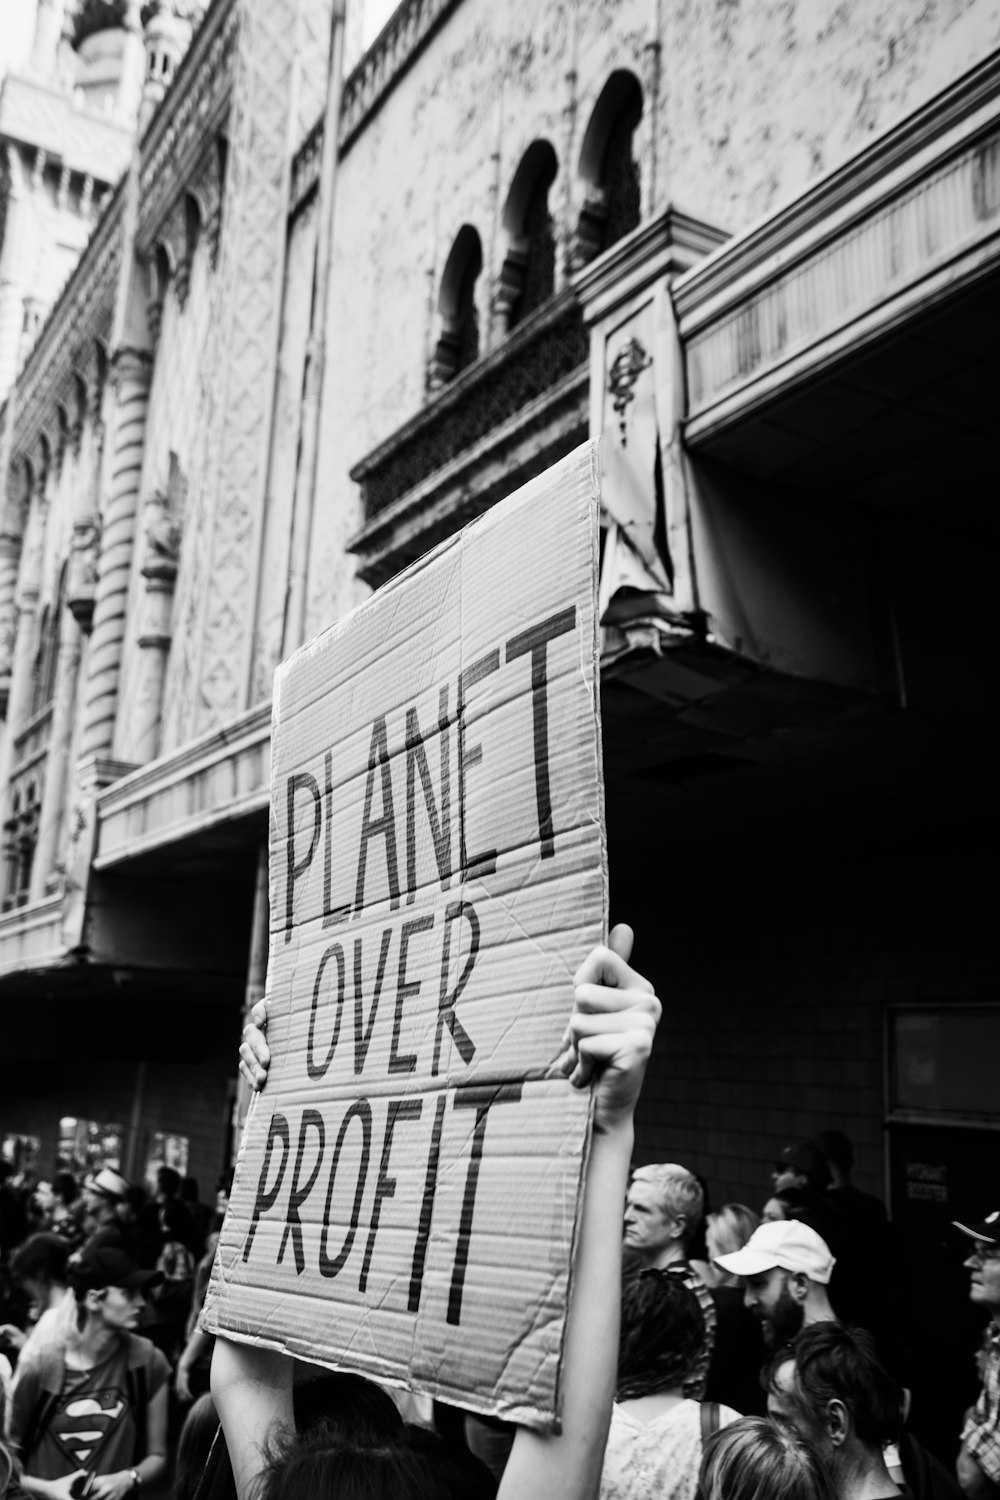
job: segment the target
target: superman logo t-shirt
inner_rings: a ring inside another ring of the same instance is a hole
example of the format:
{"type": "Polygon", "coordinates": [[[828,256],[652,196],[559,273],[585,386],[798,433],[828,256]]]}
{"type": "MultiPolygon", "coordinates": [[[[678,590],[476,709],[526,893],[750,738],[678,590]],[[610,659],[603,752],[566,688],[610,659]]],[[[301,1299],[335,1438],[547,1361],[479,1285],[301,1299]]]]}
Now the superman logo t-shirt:
{"type": "MultiPolygon", "coordinates": [[[[84,1469],[91,1473],[108,1474],[131,1468],[142,1455],[136,1453],[137,1426],[129,1391],[127,1348],[124,1342],[99,1365],[87,1370],[65,1369],[62,1387],[50,1419],[28,1463],[29,1475],[52,1480],[84,1469]]],[[[147,1371],[147,1399],[151,1398],[170,1375],[165,1358],[150,1346],[151,1363],[147,1371]]]]}

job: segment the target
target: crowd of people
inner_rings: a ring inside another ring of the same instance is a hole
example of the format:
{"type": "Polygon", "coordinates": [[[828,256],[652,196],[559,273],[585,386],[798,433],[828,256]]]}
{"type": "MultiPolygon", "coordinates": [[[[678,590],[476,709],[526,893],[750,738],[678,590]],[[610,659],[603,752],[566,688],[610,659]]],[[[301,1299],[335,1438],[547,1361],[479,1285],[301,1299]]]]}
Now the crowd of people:
{"type": "MultiPolygon", "coordinates": [[[[853,1186],[851,1142],[833,1129],[784,1152],[762,1190],[761,1212],[733,1202],[712,1210],[705,1181],[678,1163],[632,1166],[633,1113],[661,1011],[651,986],[630,967],[631,933],[619,928],[576,974],[576,1003],[556,1072],[593,1094],[594,1121],[564,1344],[561,1424],[547,1434],[392,1394],[360,1376],[299,1369],[284,1355],[202,1333],[197,1322],[230,1182],[222,1180],[214,1206],[200,1205],[196,1185],[163,1167],[149,1196],[107,1166],[78,1182],[67,1172],[45,1184],[0,1185],[2,1245],[0,1500],[66,1500],[79,1495],[118,1500],[146,1488],[184,1500],[377,1500],[480,1500],[588,1500],[917,1500],[1000,1500],[1000,1212],[955,1226],[967,1244],[971,1302],[984,1314],[980,1397],[966,1415],[954,1471],[924,1448],[908,1426],[906,1313],[896,1295],[899,1250],[882,1203],[853,1186]]],[[[264,1086],[269,1062],[262,1007],[245,1035],[241,1067],[255,1088],[264,1086]]]]}

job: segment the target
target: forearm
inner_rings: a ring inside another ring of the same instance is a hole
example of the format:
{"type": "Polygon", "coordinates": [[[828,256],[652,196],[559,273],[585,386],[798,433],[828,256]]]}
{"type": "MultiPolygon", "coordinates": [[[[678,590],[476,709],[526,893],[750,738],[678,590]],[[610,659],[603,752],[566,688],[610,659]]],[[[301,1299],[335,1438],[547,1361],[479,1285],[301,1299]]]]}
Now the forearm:
{"type": "Polygon", "coordinates": [[[153,1483],[163,1476],[167,1468],[166,1454],[149,1453],[139,1462],[132,1466],[138,1474],[143,1486],[153,1483]]]}
{"type": "Polygon", "coordinates": [[[956,1473],[959,1485],[970,1500],[997,1500],[1000,1490],[984,1472],[974,1455],[968,1451],[967,1443],[963,1442],[956,1463],[956,1473]]]}
{"type": "Polygon", "coordinates": [[[294,1426],[292,1399],[292,1360],[285,1355],[233,1342],[219,1336],[214,1347],[211,1376],[211,1390],[225,1436],[234,1475],[238,1500],[250,1500],[254,1484],[262,1469],[268,1445],[280,1429],[292,1430],[294,1426]]]}
{"type": "Polygon", "coordinates": [[[194,1366],[202,1355],[207,1352],[211,1344],[212,1335],[199,1328],[195,1328],[185,1346],[178,1362],[178,1370],[189,1372],[194,1366]]]}
{"type": "Polygon", "coordinates": [[[561,1433],[545,1434],[519,1429],[499,1493],[500,1500],[586,1500],[598,1490],[614,1392],[620,1316],[621,1222],[633,1142],[631,1121],[608,1132],[594,1133],[588,1166],[577,1255],[566,1327],[561,1402],[563,1417],[561,1433]]]}

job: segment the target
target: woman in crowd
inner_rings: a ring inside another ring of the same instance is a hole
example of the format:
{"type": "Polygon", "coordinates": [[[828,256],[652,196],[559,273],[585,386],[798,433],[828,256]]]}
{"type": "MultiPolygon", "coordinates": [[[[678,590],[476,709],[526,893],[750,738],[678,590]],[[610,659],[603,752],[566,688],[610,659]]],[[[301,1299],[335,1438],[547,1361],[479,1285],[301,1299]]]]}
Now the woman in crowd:
{"type": "Polygon", "coordinates": [[[600,1500],[694,1500],[704,1437],[720,1425],[736,1420],[738,1411],[684,1398],[683,1386],[686,1377],[700,1355],[704,1341],[704,1320],[696,1298],[679,1277],[668,1270],[647,1270],[628,1280],[623,1288],[616,1392],[600,1487],[600,1500]]]}
{"type": "MultiPolygon", "coordinates": [[[[618,1340],[619,1299],[607,1292],[621,1283],[621,1217],[633,1141],[633,1115],[660,1010],[650,984],[629,967],[632,932],[620,926],[612,933],[609,947],[595,949],[576,974],[576,1007],[567,1030],[564,1051],[552,1069],[578,1088],[592,1087],[594,1131],[588,1160],[572,1291],[567,1316],[563,1366],[563,1418],[560,1432],[541,1433],[519,1426],[498,1493],[500,1500],[587,1500],[596,1493],[611,1411],[618,1340]]],[[[218,1338],[215,1348],[211,1383],[232,1459],[239,1500],[274,1500],[285,1495],[326,1497],[391,1495],[396,1500],[444,1500],[456,1490],[435,1459],[398,1444],[359,1456],[340,1442],[318,1441],[306,1450],[293,1434],[291,1361],[284,1355],[218,1338]],[[263,1488],[257,1484],[276,1442],[283,1448],[279,1465],[270,1467],[263,1488]]],[[[249,1040],[243,1047],[244,1072],[259,1085],[265,1075],[266,1045],[260,1055],[249,1040]]]]}
{"type": "Polygon", "coordinates": [[[761,1325],[745,1306],[743,1290],[738,1278],[726,1272],[715,1263],[717,1257],[741,1249],[759,1223],[757,1215],[744,1204],[728,1204],[708,1216],[706,1237],[714,1274],[710,1292],[717,1312],[715,1339],[705,1389],[705,1399],[725,1404],[742,1413],[764,1415],[766,1399],[760,1383],[760,1370],[766,1356],[761,1325]]]}
{"type": "Polygon", "coordinates": [[[60,1337],[60,1330],[72,1328],[74,1297],[68,1286],[67,1265],[70,1252],[67,1242],[55,1232],[47,1231],[31,1235],[11,1256],[10,1275],[32,1301],[31,1313],[35,1321],[29,1332],[8,1324],[0,1329],[22,1360],[46,1337],[60,1337]]]}
{"type": "Polygon", "coordinates": [[[93,1479],[88,1494],[95,1500],[118,1500],[161,1477],[165,1468],[169,1366],[149,1341],[131,1332],[138,1320],[146,1291],[157,1279],[156,1273],[142,1271],[129,1256],[112,1246],[82,1250],[68,1262],[68,1279],[76,1300],[75,1325],[62,1337],[46,1338],[19,1362],[11,1400],[10,1436],[24,1467],[23,1486],[29,1495],[45,1500],[70,1500],[74,1483],[93,1479]]]}
{"type": "Polygon", "coordinates": [[[835,1500],[834,1492],[817,1456],[790,1428],[780,1428],[762,1417],[744,1417],[710,1438],[706,1445],[699,1478],[699,1493],[703,1500],[835,1500]]]}
{"type": "Polygon", "coordinates": [[[722,1286],[733,1287],[738,1286],[738,1279],[726,1273],[716,1263],[717,1257],[740,1250],[749,1239],[760,1222],[759,1217],[747,1205],[732,1203],[706,1215],[706,1240],[708,1261],[707,1284],[713,1288],[722,1286]]]}

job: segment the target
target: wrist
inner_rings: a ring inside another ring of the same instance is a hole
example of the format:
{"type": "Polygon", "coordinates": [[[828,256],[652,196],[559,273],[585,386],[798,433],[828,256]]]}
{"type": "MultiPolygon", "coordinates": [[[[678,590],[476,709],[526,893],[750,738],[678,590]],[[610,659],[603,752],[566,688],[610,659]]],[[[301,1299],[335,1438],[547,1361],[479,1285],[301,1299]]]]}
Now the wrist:
{"type": "Polygon", "coordinates": [[[134,1494],[140,1490],[142,1483],[142,1476],[138,1468],[133,1467],[128,1471],[128,1475],[130,1482],[130,1492],[134,1494]]]}

